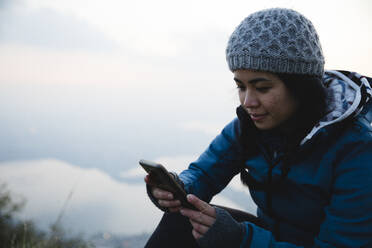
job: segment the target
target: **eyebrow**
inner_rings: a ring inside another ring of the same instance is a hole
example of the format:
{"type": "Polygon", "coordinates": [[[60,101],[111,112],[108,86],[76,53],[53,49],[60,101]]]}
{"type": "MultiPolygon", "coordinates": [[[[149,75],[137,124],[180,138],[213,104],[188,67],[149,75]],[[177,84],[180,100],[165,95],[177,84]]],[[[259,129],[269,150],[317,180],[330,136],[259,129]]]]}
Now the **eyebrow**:
{"type": "MultiPolygon", "coordinates": [[[[250,80],[249,79],[248,83],[253,84],[255,84],[261,81],[271,81],[265,78],[255,78],[250,80]]],[[[239,83],[243,84],[243,82],[237,78],[235,77],[234,76],[234,81],[235,81],[239,83]]]]}

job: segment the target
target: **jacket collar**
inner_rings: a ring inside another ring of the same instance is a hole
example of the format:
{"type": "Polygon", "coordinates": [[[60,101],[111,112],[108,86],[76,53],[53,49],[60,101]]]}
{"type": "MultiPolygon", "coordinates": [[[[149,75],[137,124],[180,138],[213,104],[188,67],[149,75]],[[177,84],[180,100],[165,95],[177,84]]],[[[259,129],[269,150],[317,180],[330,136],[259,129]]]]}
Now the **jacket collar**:
{"type": "Polygon", "coordinates": [[[327,106],[328,104],[327,114],[311,130],[301,142],[301,145],[305,143],[309,140],[322,129],[326,127],[342,121],[356,116],[360,113],[370,100],[372,96],[371,82],[368,81],[367,77],[359,75],[358,73],[345,71],[326,71],[323,79],[323,83],[327,90],[329,96],[327,106]]]}

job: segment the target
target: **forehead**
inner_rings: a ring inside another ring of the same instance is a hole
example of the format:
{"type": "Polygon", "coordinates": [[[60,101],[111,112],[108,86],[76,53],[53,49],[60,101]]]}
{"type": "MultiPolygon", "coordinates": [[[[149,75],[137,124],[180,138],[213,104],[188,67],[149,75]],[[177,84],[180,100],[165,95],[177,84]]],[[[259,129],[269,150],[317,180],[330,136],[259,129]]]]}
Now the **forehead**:
{"type": "Polygon", "coordinates": [[[232,73],[234,74],[234,78],[240,80],[238,81],[247,82],[257,78],[262,78],[267,80],[277,82],[275,81],[280,81],[280,80],[275,74],[270,72],[260,71],[245,69],[238,69],[240,70],[236,70],[232,73]]]}

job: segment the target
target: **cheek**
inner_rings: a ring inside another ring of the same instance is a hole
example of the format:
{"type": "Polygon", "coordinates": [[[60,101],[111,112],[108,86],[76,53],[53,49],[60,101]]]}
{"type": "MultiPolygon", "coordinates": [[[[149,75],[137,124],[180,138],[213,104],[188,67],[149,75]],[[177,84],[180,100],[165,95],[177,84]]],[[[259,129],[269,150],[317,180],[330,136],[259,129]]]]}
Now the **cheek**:
{"type": "Polygon", "coordinates": [[[286,119],[290,117],[295,111],[296,107],[296,103],[295,102],[290,96],[286,95],[279,94],[275,94],[267,100],[267,108],[271,113],[273,115],[281,119],[286,119]]]}
{"type": "Polygon", "coordinates": [[[282,99],[281,101],[280,95],[274,94],[272,95],[267,97],[264,101],[265,102],[265,106],[266,110],[267,110],[273,113],[273,114],[277,112],[282,108],[281,105],[282,99]]]}
{"type": "Polygon", "coordinates": [[[240,104],[242,104],[243,106],[245,96],[244,92],[239,91],[238,96],[239,94],[239,98],[240,104]]]}

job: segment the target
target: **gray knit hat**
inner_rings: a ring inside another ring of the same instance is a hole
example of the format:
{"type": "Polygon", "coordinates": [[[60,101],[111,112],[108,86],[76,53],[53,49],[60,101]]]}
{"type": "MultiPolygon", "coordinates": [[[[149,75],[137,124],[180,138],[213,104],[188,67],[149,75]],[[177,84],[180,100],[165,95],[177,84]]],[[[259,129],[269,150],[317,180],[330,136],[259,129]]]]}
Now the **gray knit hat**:
{"type": "Polygon", "coordinates": [[[315,29],[310,21],[301,14],[293,10],[289,9],[274,8],[260,11],[252,14],[245,18],[230,36],[226,50],[226,57],[230,70],[234,71],[238,69],[252,69],[273,72],[314,75],[322,76],[324,71],[324,59],[319,39],[315,29]]]}

